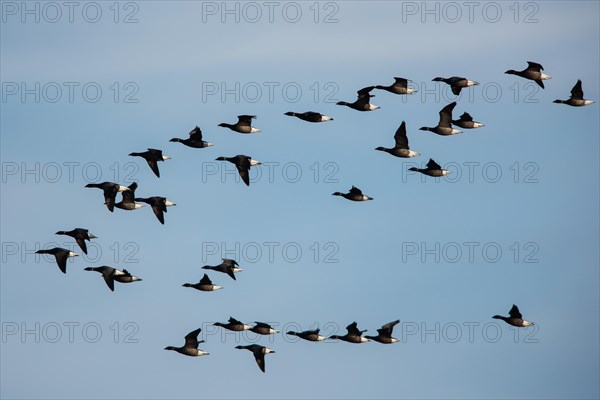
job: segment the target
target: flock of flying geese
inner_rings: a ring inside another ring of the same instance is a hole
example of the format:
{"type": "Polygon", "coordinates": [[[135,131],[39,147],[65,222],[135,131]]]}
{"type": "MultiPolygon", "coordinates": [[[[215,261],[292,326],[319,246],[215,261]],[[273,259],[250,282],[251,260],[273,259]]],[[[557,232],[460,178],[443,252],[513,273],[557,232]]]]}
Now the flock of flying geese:
{"type": "MultiPolygon", "coordinates": [[[[111,182],[87,184],[88,188],[102,189],[106,206],[111,213],[115,208],[133,210],[143,207],[140,202],[150,205],[157,219],[163,224],[167,207],[176,205],[162,196],[135,197],[137,183],[126,186],[111,182]],[[117,193],[122,193],[121,201],[116,202],[117,193]]],[[[400,322],[396,320],[385,324],[378,330],[378,336],[363,336],[364,330],[359,330],[356,321],[347,326],[345,335],[334,335],[327,338],[319,334],[319,329],[298,332],[290,331],[285,333],[312,342],[335,339],[353,343],[373,341],[385,344],[395,343],[399,340],[392,337],[393,327],[400,322]]],[[[456,101],[444,106],[439,113],[439,123],[434,127],[423,127],[419,129],[445,136],[461,133],[452,125],[467,129],[481,128],[483,124],[474,120],[466,111],[456,121],[451,118],[456,101]]],[[[394,94],[408,95],[417,91],[407,86],[409,80],[397,77],[391,86],[370,86],[359,90],[355,101],[351,103],[341,101],[336,104],[360,111],[371,111],[380,107],[370,103],[370,98],[375,96],[369,93],[374,89],[385,90],[394,94]]],[[[108,266],[86,267],[84,271],[95,271],[100,273],[110,290],[114,292],[114,282],[128,283],[142,280],[132,275],[125,269],[121,270],[108,266]]],[[[394,135],[395,145],[391,148],[379,147],[375,149],[402,158],[416,157],[421,154],[409,148],[404,120],[394,135]]],[[[213,325],[236,332],[248,330],[264,336],[279,333],[268,324],[259,321],[252,327],[231,317],[227,323],[217,322],[213,325]]],[[[198,349],[200,328],[185,335],[185,344],[181,347],[168,346],[164,350],[171,350],[187,356],[201,356],[210,354],[198,349]]],[[[239,155],[232,157],[219,157],[215,160],[227,161],[235,165],[244,183],[249,186],[249,169],[261,163],[246,155],[239,155]]],[[[528,67],[521,71],[507,70],[505,74],[513,74],[536,82],[540,87],[544,88],[543,81],[551,78],[543,72],[543,66],[534,62],[528,62],[528,67]]],[[[128,155],[144,158],[156,176],[161,177],[157,162],[171,159],[156,148],[142,152],[133,152],[128,155]]],[[[259,133],[260,129],[252,126],[253,115],[240,115],[236,124],[220,123],[219,127],[225,127],[242,134],[259,133]]],[[[201,129],[197,125],[186,139],[174,138],[169,142],[178,142],[192,148],[205,148],[213,145],[203,140],[201,129]]],[[[57,235],[66,235],[74,238],[83,252],[87,254],[86,241],[97,238],[86,229],[78,228],[69,231],[57,231],[57,235]]],[[[69,257],[78,256],[75,252],[62,248],[39,250],[35,253],[54,255],[61,271],[66,274],[66,264],[69,257]]],[[[553,101],[576,107],[588,105],[594,101],[584,99],[581,80],[572,88],[570,99],[553,101]]],[[[479,83],[457,76],[448,78],[438,77],[432,80],[449,84],[453,94],[459,95],[462,89],[479,83]]],[[[275,351],[257,344],[239,345],[236,349],[246,349],[252,352],[261,371],[265,372],[265,355],[275,351]]],[[[524,320],[517,306],[513,304],[508,317],[496,315],[491,318],[500,319],[513,326],[526,328],[534,323],[524,320]]],[[[221,264],[201,268],[227,274],[235,280],[235,273],[242,271],[235,260],[224,258],[221,264]]],[[[431,158],[424,169],[413,167],[409,169],[433,177],[440,177],[449,173],[431,158]]],[[[310,111],[302,113],[288,112],[284,114],[312,123],[331,121],[331,117],[310,111]]],[[[186,283],[181,286],[203,291],[215,291],[223,288],[214,284],[205,273],[198,283],[186,283]]],[[[336,192],[332,194],[354,201],[373,200],[356,187],[352,186],[348,193],[336,192]]]]}

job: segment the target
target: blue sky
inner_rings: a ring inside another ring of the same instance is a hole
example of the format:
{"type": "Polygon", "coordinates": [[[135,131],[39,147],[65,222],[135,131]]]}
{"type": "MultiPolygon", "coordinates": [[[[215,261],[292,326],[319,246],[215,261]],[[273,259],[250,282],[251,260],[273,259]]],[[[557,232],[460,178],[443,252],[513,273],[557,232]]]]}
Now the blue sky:
{"type": "Polygon", "coordinates": [[[42,3],[27,2],[33,14],[24,13],[21,2],[2,2],[1,55],[2,266],[0,272],[2,337],[1,398],[599,398],[599,126],[599,6],[597,2],[537,2],[515,3],[477,3],[471,18],[464,3],[404,2],[280,2],[270,22],[265,3],[227,3],[240,14],[223,14],[222,2],[145,2],[119,3],[118,16],[112,2],[93,5],[82,3],[71,14],[59,2],[60,16],[42,3]],[[295,341],[281,334],[270,337],[227,334],[210,326],[232,316],[244,322],[269,321],[279,329],[321,328],[326,335],[341,334],[353,320],[372,335],[385,322],[401,319],[393,334],[402,341],[393,345],[295,341]],[[163,195],[175,202],[161,226],[149,209],[108,213],[98,189],[84,189],[87,182],[138,182],[137,196],[163,195]],[[358,88],[392,82],[395,75],[409,78],[420,92],[407,98],[376,90],[372,102],[382,108],[365,114],[335,104],[338,100],[353,101],[358,88]],[[53,232],[86,227],[98,237],[61,274],[53,260],[31,254],[39,248],[74,245],[74,241],[53,232]],[[443,138],[417,128],[436,125],[440,108],[456,99],[455,118],[466,111],[486,127],[443,138]],[[237,259],[244,270],[235,282],[224,274],[208,273],[222,291],[207,294],[180,287],[201,277],[203,264],[215,265],[225,256],[237,259]],[[83,272],[86,266],[124,267],[144,281],[116,286],[112,294],[97,273],[83,272]],[[394,132],[404,119],[411,147],[423,155],[406,161],[373,149],[392,145],[394,132]],[[185,334],[201,326],[207,357],[192,358],[161,350],[167,345],[181,346],[185,334]],[[238,180],[231,164],[214,161],[216,157],[246,154],[266,164],[252,171],[250,188],[238,180]],[[503,71],[524,69],[528,60],[540,62],[551,77],[544,89],[503,71]],[[517,331],[489,317],[506,313],[514,303],[537,327],[517,331]],[[161,179],[156,178],[142,159],[126,156],[149,147],[159,148],[173,159],[160,163],[161,179]],[[243,136],[216,125],[253,113],[261,133],[243,136]],[[432,77],[460,75],[481,83],[456,97],[432,77]],[[266,374],[259,372],[250,353],[233,347],[256,341],[277,351],[266,358],[266,374]],[[454,172],[445,179],[427,179],[406,170],[425,164],[430,157],[454,172]],[[195,150],[167,140],[184,136],[198,124],[213,147],[195,150]],[[585,97],[597,102],[581,109],[551,103],[566,98],[577,79],[582,79],[585,97]],[[312,110],[331,116],[335,121],[312,125],[282,114],[312,110]],[[330,194],[357,186],[376,200],[358,204],[330,194]]]}

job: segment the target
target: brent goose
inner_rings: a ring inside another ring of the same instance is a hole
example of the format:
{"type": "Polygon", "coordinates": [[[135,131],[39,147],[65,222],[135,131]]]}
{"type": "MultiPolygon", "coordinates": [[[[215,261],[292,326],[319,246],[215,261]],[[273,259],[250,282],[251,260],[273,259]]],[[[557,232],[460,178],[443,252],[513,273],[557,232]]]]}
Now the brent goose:
{"type": "Polygon", "coordinates": [[[275,334],[281,332],[278,330],[276,330],[272,328],[272,326],[266,323],[255,321],[256,325],[251,327],[250,330],[251,331],[258,334],[265,335],[275,334]]]}
{"type": "Polygon", "coordinates": [[[453,76],[449,78],[437,77],[431,81],[440,81],[445,83],[451,86],[452,93],[455,95],[459,95],[462,89],[462,88],[470,86],[479,85],[479,82],[472,81],[462,77],[453,76]]]}
{"type": "Polygon", "coordinates": [[[235,274],[233,273],[242,271],[242,269],[238,268],[238,264],[235,260],[231,259],[222,259],[222,263],[216,266],[212,266],[206,265],[201,268],[204,269],[208,269],[228,274],[232,279],[236,280],[235,274]]]}
{"type": "Polygon", "coordinates": [[[194,284],[186,283],[181,286],[186,287],[191,287],[198,290],[203,291],[213,291],[218,290],[223,288],[224,287],[218,285],[214,285],[210,279],[209,278],[207,274],[204,274],[204,275],[200,280],[199,282],[194,284]]]}
{"type": "Polygon", "coordinates": [[[67,249],[61,248],[51,248],[53,249],[40,250],[36,251],[36,254],[51,254],[55,256],[56,262],[61,271],[66,274],[66,265],[68,257],[74,257],[79,255],[67,249]]]}
{"type": "Polygon", "coordinates": [[[446,136],[457,134],[463,132],[456,129],[451,128],[452,116],[452,112],[457,103],[456,102],[452,102],[441,109],[439,113],[439,121],[437,126],[433,127],[422,127],[418,130],[429,131],[433,132],[439,135],[446,136]]]}
{"type": "Polygon", "coordinates": [[[128,155],[131,156],[138,156],[144,158],[147,162],[149,166],[156,176],[160,177],[159,169],[157,163],[159,161],[163,161],[171,159],[171,158],[162,154],[162,150],[148,148],[148,150],[144,152],[133,152],[128,155]]]}
{"type": "Polygon", "coordinates": [[[227,161],[235,164],[240,176],[245,184],[249,186],[250,182],[249,177],[249,171],[252,166],[260,165],[261,163],[260,161],[254,160],[249,156],[243,155],[238,155],[234,157],[219,157],[215,160],[220,161],[227,161]]]}
{"type": "Polygon", "coordinates": [[[408,140],[406,132],[405,120],[401,124],[397,130],[394,136],[395,142],[395,146],[392,148],[378,147],[374,150],[384,151],[388,153],[397,157],[406,158],[415,157],[420,155],[420,153],[413,151],[409,150],[408,140]]]}
{"type": "Polygon", "coordinates": [[[204,148],[209,147],[214,145],[202,140],[202,133],[199,127],[197,125],[193,130],[189,132],[189,138],[185,139],[175,138],[170,139],[170,142],[179,142],[189,147],[196,148],[204,148]]]}
{"type": "Polygon", "coordinates": [[[522,314],[519,311],[518,307],[514,304],[509,312],[510,317],[506,317],[498,315],[495,315],[491,318],[498,319],[502,319],[507,323],[513,326],[518,327],[525,327],[534,325],[534,323],[527,321],[522,318],[522,314]]]}
{"type": "Polygon", "coordinates": [[[340,105],[347,106],[358,111],[372,111],[381,107],[369,103],[369,99],[376,96],[370,94],[370,91],[374,89],[374,86],[370,86],[364,88],[357,91],[357,100],[352,103],[348,103],[344,101],[341,101],[335,104],[340,105]]]}
{"type": "Polygon", "coordinates": [[[334,335],[329,337],[328,339],[337,339],[345,341],[351,343],[362,343],[370,341],[368,338],[361,336],[367,330],[361,330],[363,331],[358,330],[356,321],[346,327],[347,331],[347,334],[342,336],[338,335],[334,335]]]}
{"type": "Polygon", "coordinates": [[[314,330],[308,330],[300,332],[290,331],[286,332],[287,335],[291,335],[299,337],[302,339],[309,341],[322,341],[326,338],[323,336],[319,335],[320,329],[316,329],[314,330]]]}
{"type": "Polygon", "coordinates": [[[375,89],[380,89],[385,90],[392,93],[397,94],[403,95],[416,93],[418,91],[408,87],[408,80],[404,78],[398,77],[394,77],[395,82],[389,86],[383,86],[379,85],[375,86],[375,89]]]}
{"type": "Polygon", "coordinates": [[[125,283],[129,283],[138,281],[142,281],[142,279],[132,275],[125,269],[121,270],[116,269],[112,267],[106,266],[102,266],[100,267],[87,267],[83,270],[88,271],[95,271],[101,273],[107,285],[111,291],[114,291],[114,281],[125,283]]]}
{"type": "Polygon", "coordinates": [[[348,193],[335,192],[331,195],[337,196],[341,196],[349,200],[354,201],[360,201],[373,200],[373,198],[365,195],[363,195],[362,191],[354,186],[352,186],[352,187],[348,193]]]}
{"type": "Polygon", "coordinates": [[[245,349],[249,350],[253,353],[255,360],[262,372],[265,372],[265,354],[274,353],[276,352],[268,348],[257,344],[253,344],[251,345],[247,345],[245,346],[239,345],[234,348],[239,349],[245,349]]]}
{"type": "Polygon", "coordinates": [[[582,88],[582,83],[579,79],[572,89],[570,98],[567,100],[560,100],[558,99],[553,101],[553,103],[557,103],[570,105],[575,107],[588,105],[594,103],[593,101],[584,99],[584,94],[582,88]]]}
{"type": "Polygon", "coordinates": [[[119,202],[114,204],[114,208],[115,207],[125,210],[134,210],[143,207],[143,205],[135,203],[135,191],[138,185],[135,181],[132,184],[128,186],[128,190],[122,192],[122,200],[119,202]]]}
{"type": "Polygon", "coordinates": [[[333,120],[333,118],[321,114],[317,112],[308,111],[303,113],[287,112],[283,115],[292,116],[294,116],[302,120],[309,122],[317,123],[318,122],[323,122],[333,120]]]}
{"type": "Polygon", "coordinates": [[[541,64],[529,61],[528,62],[528,67],[521,71],[516,71],[511,69],[506,71],[505,74],[511,74],[520,76],[526,79],[532,80],[536,82],[541,88],[544,88],[543,80],[551,79],[551,77],[541,72],[544,69],[541,64]]]}
{"type": "Polygon", "coordinates": [[[384,324],[381,328],[377,330],[378,334],[377,336],[369,336],[365,335],[366,338],[380,343],[387,344],[398,342],[398,339],[391,337],[394,326],[400,322],[399,320],[395,320],[386,324],[384,324]]]}
{"type": "Polygon", "coordinates": [[[419,172],[428,176],[435,177],[440,177],[449,174],[449,171],[444,169],[432,159],[431,158],[427,164],[426,163],[427,168],[423,169],[415,167],[408,168],[411,171],[419,172]]]}
{"type": "Polygon", "coordinates": [[[470,129],[479,128],[484,126],[485,125],[481,123],[473,120],[472,116],[469,113],[465,112],[460,116],[461,117],[457,120],[452,120],[452,124],[453,124],[462,128],[466,129],[470,129]]]}
{"type": "Polygon", "coordinates": [[[71,237],[75,239],[77,243],[84,253],[87,254],[87,248],[85,240],[90,240],[97,237],[90,233],[87,229],[80,228],[76,228],[70,231],[59,231],[55,233],[58,235],[66,235],[71,237]]]}
{"type": "Polygon", "coordinates": [[[114,208],[116,195],[116,193],[130,190],[129,188],[112,182],[104,182],[99,184],[93,183],[88,184],[84,187],[89,188],[98,188],[103,190],[104,194],[105,204],[109,210],[109,211],[113,212],[114,208]]]}
{"type": "Polygon", "coordinates": [[[143,202],[150,205],[155,215],[160,222],[164,225],[164,212],[167,212],[167,206],[176,206],[176,204],[168,200],[165,197],[157,196],[146,198],[135,198],[134,201],[139,202],[143,202]]]}
{"type": "Polygon", "coordinates": [[[235,124],[221,123],[217,126],[226,127],[236,132],[244,134],[257,133],[262,131],[257,128],[251,126],[251,120],[256,118],[256,116],[250,115],[238,115],[238,122],[235,124]]]}
{"type": "Polygon", "coordinates": [[[233,331],[242,331],[251,329],[251,327],[237,320],[232,317],[230,317],[227,323],[216,322],[212,325],[217,326],[233,331]]]}
{"type": "Polygon", "coordinates": [[[185,337],[185,345],[181,347],[168,346],[163,350],[170,350],[175,351],[181,354],[194,357],[199,356],[209,355],[209,353],[203,351],[198,348],[199,343],[204,343],[204,340],[198,341],[197,336],[201,332],[201,328],[200,328],[189,333],[185,337]]]}

